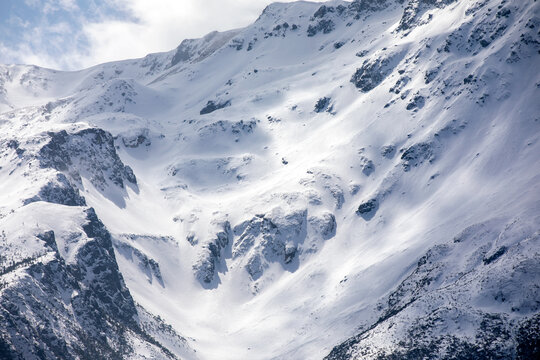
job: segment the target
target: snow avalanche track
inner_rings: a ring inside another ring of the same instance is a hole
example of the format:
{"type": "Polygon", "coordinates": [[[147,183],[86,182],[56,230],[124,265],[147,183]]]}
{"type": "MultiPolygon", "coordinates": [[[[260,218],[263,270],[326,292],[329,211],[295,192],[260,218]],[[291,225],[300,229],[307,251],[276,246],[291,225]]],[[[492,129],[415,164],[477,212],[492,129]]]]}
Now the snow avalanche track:
{"type": "Polygon", "coordinates": [[[539,6],[537,1],[473,0],[360,0],[349,2],[271,4],[250,27],[183,41],[177,49],[139,59],[109,63],[76,72],[64,72],[23,65],[0,65],[0,353],[27,358],[343,359],[448,358],[530,358],[539,352],[540,314],[540,75],[539,6]]]}

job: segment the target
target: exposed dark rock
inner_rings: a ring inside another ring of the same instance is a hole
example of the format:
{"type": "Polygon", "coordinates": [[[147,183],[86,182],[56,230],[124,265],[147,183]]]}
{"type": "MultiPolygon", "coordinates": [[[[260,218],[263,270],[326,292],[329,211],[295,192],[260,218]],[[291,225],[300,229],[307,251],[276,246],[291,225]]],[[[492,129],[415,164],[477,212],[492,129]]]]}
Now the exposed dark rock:
{"type": "Polygon", "coordinates": [[[225,252],[232,245],[232,239],[233,233],[229,222],[227,221],[221,225],[222,229],[221,231],[217,232],[214,239],[206,243],[203,247],[203,253],[199,260],[193,267],[194,272],[196,277],[203,286],[207,287],[216,281],[217,273],[225,268],[224,262],[225,252]]]}
{"type": "Polygon", "coordinates": [[[363,57],[367,55],[370,52],[367,50],[362,50],[358,52],[354,55],[358,57],[363,57]]]}
{"type": "Polygon", "coordinates": [[[408,110],[420,109],[424,107],[425,103],[425,99],[424,97],[420,95],[415,95],[407,105],[406,108],[408,110]]]}
{"type": "Polygon", "coordinates": [[[440,68],[438,67],[425,71],[424,80],[426,84],[428,84],[434,80],[437,76],[439,72],[440,68]]]}
{"type": "Polygon", "coordinates": [[[405,8],[401,19],[397,28],[397,31],[406,31],[410,30],[415,26],[416,26],[419,20],[426,11],[433,8],[441,8],[446,6],[456,1],[457,0],[408,0],[407,4],[405,8]]]}
{"type": "Polygon", "coordinates": [[[358,210],[357,208],[356,214],[360,216],[366,220],[370,220],[374,216],[377,211],[379,207],[379,201],[375,198],[373,198],[359,205],[358,210]]]}
{"type": "Polygon", "coordinates": [[[495,253],[490,256],[486,257],[483,259],[483,263],[486,265],[490,264],[495,261],[503,255],[504,255],[507,250],[508,249],[504,246],[501,246],[495,253]]]}
{"type": "Polygon", "coordinates": [[[126,181],[136,185],[136,178],[130,167],[124,165],[117,154],[112,135],[99,128],[88,128],[75,133],[68,133],[64,130],[56,133],[48,133],[50,141],[40,149],[39,154],[40,167],[45,168],[53,168],[63,173],[77,183],[81,184],[81,176],[85,177],[98,189],[103,191],[108,185],[108,180],[123,189],[126,181]]]}
{"type": "Polygon", "coordinates": [[[361,14],[369,12],[377,11],[382,10],[388,6],[389,2],[386,0],[353,0],[348,6],[349,11],[353,14],[356,19],[359,19],[361,14]]]}
{"type": "Polygon", "coordinates": [[[72,206],[86,206],[86,200],[80,194],[79,190],[71,184],[64,174],[58,173],[55,179],[50,181],[40,189],[39,193],[31,198],[27,199],[22,203],[25,205],[38,201],[42,201],[65,205],[72,206]]]}
{"type": "Polygon", "coordinates": [[[314,18],[323,18],[327,13],[331,13],[335,12],[335,8],[331,6],[322,5],[313,15],[314,18]]]}
{"type": "Polygon", "coordinates": [[[208,114],[220,109],[227,107],[231,105],[231,101],[229,100],[222,102],[217,102],[217,103],[211,100],[209,100],[205,106],[200,110],[200,115],[208,114]]]}
{"type": "Polygon", "coordinates": [[[516,337],[517,347],[517,360],[536,359],[540,358],[540,314],[537,314],[526,320],[521,323],[517,331],[516,337]]]}
{"type": "Polygon", "coordinates": [[[174,66],[179,63],[188,61],[192,57],[191,46],[190,46],[193,41],[189,39],[185,39],[187,40],[183,40],[181,44],[177,47],[177,50],[172,59],[171,62],[170,67],[174,66]]]}
{"type": "Polygon", "coordinates": [[[406,76],[401,76],[396,82],[394,86],[389,89],[389,91],[394,93],[398,95],[409,82],[411,79],[410,77],[406,76]]]}
{"type": "Polygon", "coordinates": [[[136,263],[140,271],[145,274],[149,283],[153,283],[154,279],[163,287],[165,286],[163,280],[158,262],[145,254],[136,248],[127,243],[121,242],[116,242],[115,247],[120,255],[121,255],[130,261],[136,263]]]}
{"type": "Polygon", "coordinates": [[[469,75],[465,78],[463,80],[463,84],[469,84],[474,83],[478,80],[471,74],[469,75]]]}
{"type": "Polygon", "coordinates": [[[325,35],[331,32],[335,29],[335,25],[333,21],[329,19],[323,19],[318,21],[315,25],[311,24],[308,26],[307,33],[308,37],[311,37],[322,31],[325,35]]]}
{"type": "Polygon", "coordinates": [[[198,135],[202,138],[208,138],[222,135],[227,137],[230,141],[232,139],[237,142],[244,136],[251,134],[256,130],[259,120],[255,119],[248,120],[250,121],[241,120],[236,122],[225,120],[219,120],[206,125],[197,130],[198,135]]]}
{"type": "Polygon", "coordinates": [[[369,176],[375,171],[375,166],[372,160],[362,156],[360,161],[362,172],[364,175],[369,176]]]}
{"type": "Polygon", "coordinates": [[[132,148],[136,148],[142,145],[147,146],[151,146],[151,140],[149,134],[149,130],[146,128],[144,128],[130,133],[120,134],[120,136],[125,147],[132,148]]]}
{"type": "Polygon", "coordinates": [[[433,144],[427,142],[423,142],[412,145],[404,151],[401,157],[403,167],[405,171],[410,171],[411,167],[415,167],[421,164],[425,161],[428,160],[432,161],[434,157],[433,144]]]}
{"type": "Polygon", "coordinates": [[[58,255],[58,249],[54,232],[53,230],[48,230],[50,231],[46,231],[43,233],[36,235],[36,237],[44,241],[47,246],[57,253],[57,257],[58,255]]]}
{"type": "Polygon", "coordinates": [[[232,40],[229,46],[237,50],[238,51],[242,50],[244,43],[244,39],[232,39],[232,40]]]}
{"type": "Polygon", "coordinates": [[[324,98],[320,98],[315,105],[314,110],[315,112],[319,113],[327,110],[330,105],[331,99],[332,98],[326,97],[322,97],[324,98]]]}
{"type": "MultiPolygon", "coordinates": [[[[227,44],[236,34],[235,32],[221,33],[214,31],[205,36],[201,39],[187,39],[183,40],[176,50],[176,53],[174,54],[168,67],[172,67],[180,63],[192,63],[200,61],[209,56],[219,49],[227,44]]],[[[233,39],[230,44],[234,47],[240,46],[243,44],[243,40],[237,39],[233,39]]]]}
{"type": "MultiPolygon", "coordinates": [[[[61,257],[57,248],[57,238],[51,230],[37,235],[44,243],[44,250],[55,253],[52,257],[22,262],[13,271],[23,272],[23,277],[4,288],[0,296],[0,340],[1,345],[13,358],[74,359],[93,359],[97,358],[120,359],[131,353],[132,349],[128,342],[128,334],[143,334],[139,327],[135,305],[119,271],[112,246],[110,235],[91,208],[86,211],[87,222],[82,226],[84,232],[79,233],[63,234],[62,242],[73,244],[80,241],[80,246],[72,248],[74,252],[68,260],[61,257]]],[[[141,341],[148,341],[148,336],[142,336],[141,341]]],[[[0,357],[8,356],[2,352],[0,357]]]]}
{"type": "Polygon", "coordinates": [[[397,64],[400,57],[396,53],[385,57],[382,56],[372,59],[365,60],[361,67],[356,70],[350,81],[359,89],[364,92],[367,92],[373,89],[381,83],[393,70],[397,64]]]}
{"type": "Polygon", "coordinates": [[[308,218],[309,224],[313,227],[315,231],[321,235],[324,240],[327,240],[335,236],[337,228],[337,223],[335,217],[332,213],[325,213],[321,216],[315,217],[313,216],[308,218]]]}

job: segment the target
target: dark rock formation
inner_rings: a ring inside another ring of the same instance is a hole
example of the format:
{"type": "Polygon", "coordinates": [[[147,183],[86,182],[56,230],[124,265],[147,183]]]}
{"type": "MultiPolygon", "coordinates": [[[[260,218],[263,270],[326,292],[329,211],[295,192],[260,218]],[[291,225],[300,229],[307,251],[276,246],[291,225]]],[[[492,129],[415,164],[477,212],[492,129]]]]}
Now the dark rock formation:
{"type": "Polygon", "coordinates": [[[422,142],[411,146],[404,151],[401,157],[403,169],[408,172],[411,168],[411,167],[415,167],[421,164],[427,160],[432,161],[434,158],[434,144],[430,142],[422,142]]]}
{"type": "Polygon", "coordinates": [[[227,221],[221,224],[222,230],[217,232],[214,239],[203,245],[203,252],[198,262],[193,265],[195,276],[203,286],[207,287],[216,281],[217,272],[221,271],[223,272],[225,268],[224,260],[226,255],[226,249],[228,248],[230,253],[230,247],[232,244],[232,239],[233,233],[229,222],[227,221]]]}
{"type": "Polygon", "coordinates": [[[402,17],[397,28],[397,31],[409,31],[417,24],[419,20],[426,11],[432,8],[441,8],[446,6],[456,1],[457,0],[408,0],[408,2],[404,9],[402,17]]]}
{"type": "Polygon", "coordinates": [[[424,97],[420,95],[415,95],[407,105],[406,108],[407,110],[411,110],[420,109],[424,107],[425,103],[425,99],[424,97]]]}
{"type": "Polygon", "coordinates": [[[2,358],[85,359],[104,358],[121,359],[132,351],[128,341],[128,334],[142,334],[138,324],[136,307],[119,271],[112,246],[110,235],[96,215],[92,208],[86,210],[86,223],[82,225],[83,232],[64,235],[71,238],[57,239],[52,231],[37,235],[45,244],[45,252],[38,260],[31,257],[8,269],[20,273],[19,280],[12,282],[2,289],[0,305],[0,343],[3,348],[2,358]],[[78,242],[79,246],[69,258],[62,258],[56,245],[59,240],[74,244],[78,242]]]}
{"type": "Polygon", "coordinates": [[[388,6],[390,2],[386,0],[354,0],[348,5],[348,10],[352,13],[356,19],[359,19],[361,14],[369,12],[377,11],[382,10],[388,6]]]}
{"type": "Polygon", "coordinates": [[[377,211],[379,207],[379,201],[375,198],[373,198],[359,205],[358,210],[357,208],[356,214],[360,216],[366,220],[370,220],[374,216],[377,211]]]}
{"type": "Polygon", "coordinates": [[[367,92],[373,89],[381,83],[393,70],[401,57],[397,53],[373,58],[371,59],[365,60],[361,67],[356,70],[350,81],[359,89],[364,92],[367,92]]]}
{"type": "Polygon", "coordinates": [[[121,242],[116,242],[115,247],[120,255],[121,255],[130,261],[136,263],[140,271],[145,274],[149,283],[153,283],[154,279],[163,287],[165,286],[160,270],[159,263],[155,260],[149,257],[144,253],[127,243],[121,242]]]}
{"type": "Polygon", "coordinates": [[[209,100],[205,106],[200,110],[200,115],[208,114],[220,109],[227,107],[231,105],[231,101],[229,100],[222,102],[217,102],[217,103],[211,100],[209,100]]]}
{"type": "Polygon", "coordinates": [[[320,98],[315,105],[314,110],[314,111],[318,113],[326,111],[329,107],[330,106],[331,98],[327,97],[322,97],[324,98],[320,98]]]}
{"type": "Polygon", "coordinates": [[[308,26],[307,33],[308,37],[312,37],[321,32],[324,34],[327,34],[331,32],[335,29],[335,24],[332,20],[328,19],[323,19],[318,21],[315,25],[311,24],[308,26]]]}
{"type": "Polygon", "coordinates": [[[22,203],[25,205],[38,201],[42,201],[64,205],[73,206],[86,206],[86,201],[80,194],[78,189],[72,185],[63,173],[57,173],[56,179],[50,181],[40,189],[39,193],[31,198],[27,199],[22,203]]]}
{"type": "Polygon", "coordinates": [[[69,133],[64,130],[56,133],[48,133],[50,141],[39,150],[39,160],[42,168],[52,168],[63,173],[75,183],[81,184],[81,177],[85,177],[98,189],[102,191],[108,186],[108,181],[119,187],[124,188],[126,181],[136,185],[136,178],[129,166],[124,165],[118,156],[114,144],[114,140],[111,134],[99,128],[87,128],[74,133],[69,133]]]}

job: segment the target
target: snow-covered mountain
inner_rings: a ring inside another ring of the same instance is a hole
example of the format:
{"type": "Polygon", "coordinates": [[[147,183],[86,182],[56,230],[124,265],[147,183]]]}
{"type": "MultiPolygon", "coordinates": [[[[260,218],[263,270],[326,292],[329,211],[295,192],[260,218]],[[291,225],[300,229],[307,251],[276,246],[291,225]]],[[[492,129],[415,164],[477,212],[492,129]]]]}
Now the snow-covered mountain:
{"type": "Polygon", "coordinates": [[[109,63],[71,73],[23,65],[0,65],[0,359],[151,359],[160,358],[205,359],[532,359],[540,353],[540,17],[538,1],[478,0],[358,0],[349,2],[271,4],[250,27],[183,41],[176,50],[139,59],[109,63]]]}

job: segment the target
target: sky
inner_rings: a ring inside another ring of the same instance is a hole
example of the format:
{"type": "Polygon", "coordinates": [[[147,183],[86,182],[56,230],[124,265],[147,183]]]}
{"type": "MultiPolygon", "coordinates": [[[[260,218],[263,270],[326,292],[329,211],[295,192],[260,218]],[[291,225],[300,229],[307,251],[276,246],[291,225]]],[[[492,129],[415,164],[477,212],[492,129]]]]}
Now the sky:
{"type": "MultiPolygon", "coordinates": [[[[272,0],[0,0],[0,64],[30,64],[62,70],[75,70],[110,61],[142,57],[149,53],[173,50],[183,39],[200,37],[214,30],[223,31],[246,26],[254,21],[272,0]]],[[[292,0],[279,0],[284,3],[292,0]]]]}

